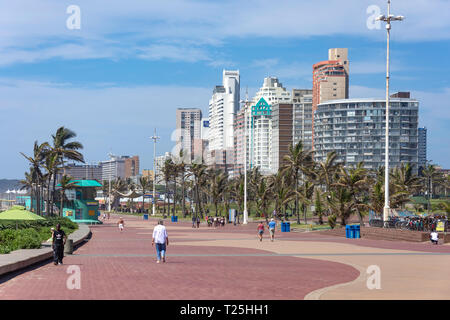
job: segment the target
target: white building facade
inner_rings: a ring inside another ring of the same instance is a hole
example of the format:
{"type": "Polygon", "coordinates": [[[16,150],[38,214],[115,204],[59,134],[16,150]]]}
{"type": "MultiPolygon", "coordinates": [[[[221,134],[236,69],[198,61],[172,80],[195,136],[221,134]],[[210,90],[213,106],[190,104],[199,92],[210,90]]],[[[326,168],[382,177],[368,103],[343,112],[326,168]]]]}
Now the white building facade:
{"type": "MultiPolygon", "coordinates": [[[[226,164],[219,162],[230,161],[227,157],[232,156],[234,145],[234,118],[239,109],[240,103],[240,76],[238,71],[223,70],[223,85],[214,87],[212,98],[209,102],[209,119],[208,142],[208,150],[209,158],[207,162],[210,164],[217,162],[221,164],[226,164]],[[226,153],[226,160],[221,156],[226,153]]],[[[231,158],[231,164],[234,162],[231,158]]]]}

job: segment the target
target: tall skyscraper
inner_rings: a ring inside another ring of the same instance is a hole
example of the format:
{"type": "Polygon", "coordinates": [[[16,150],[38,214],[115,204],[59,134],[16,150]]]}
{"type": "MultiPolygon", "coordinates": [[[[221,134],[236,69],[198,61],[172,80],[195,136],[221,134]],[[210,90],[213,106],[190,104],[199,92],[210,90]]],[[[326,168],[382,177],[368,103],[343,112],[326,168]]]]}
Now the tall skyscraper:
{"type": "MultiPolygon", "coordinates": [[[[325,161],[328,153],[336,150],[339,160],[347,165],[355,165],[364,160],[364,166],[369,169],[376,169],[384,165],[385,137],[385,99],[345,99],[328,101],[318,105],[314,120],[315,130],[314,134],[315,160],[320,162],[325,161]]],[[[389,167],[399,166],[403,163],[410,163],[417,174],[418,159],[418,113],[419,103],[416,99],[400,98],[392,98],[390,103],[389,142],[389,167]]]]}
{"type": "Polygon", "coordinates": [[[291,103],[291,93],[285,89],[276,77],[266,77],[263,84],[252,100],[251,114],[247,115],[249,122],[249,147],[250,151],[249,168],[259,167],[261,173],[266,174],[270,174],[272,170],[272,105],[276,104],[291,103]]]}
{"type": "Polygon", "coordinates": [[[289,152],[289,148],[293,142],[293,103],[277,103],[272,105],[272,121],[271,148],[270,146],[271,154],[271,171],[275,174],[285,163],[284,158],[289,152]]]}
{"type": "Polygon", "coordinates": [[[418,128],[418,163],[419,167],[425,168],[426,167],[427,157],[427,128],[425,127],[420,127],[422,128],[418,128]]]}
{"type": "Polygon", "coordinates": [[[139,157],[137,156],[129,157],[131,156],[117,156],[109,153],[110,160],[102,161],[100,163],[102,170],[102,181],[114,180],[120,177],[120,178],[125,179],[138,176],[140,171],[139,170],[139,157]]]}
{"type": "Polygon", "coordinates": [[[202,118],[202,114],[201,109],[195,108],[178,108],[176,111],[176,147],[174,151],[174,155],[178,156],[181,149],[185,155],[184,158],[193,161],[199,151],[195,146],[198,142],[196,144],[196,140],[201,139],[202,124],[201,120],[202,118]]]}
{"type": "MultiPolygon", "coordinates": [[[[349,73],[348,48],[335,48],[333,49],[329,49],[329,53],[328,60],[317,63],[313,65],[313,98],[312,105],[313,117],[318,105],[330,100],[347,99],[349,98],[349,73]]],[[[313,133],[314,131],[314,122],[313,124],[313,133]]],[[[313,141],[313,147],[314,145],[314,139],[313,141]]]]}
{"type": "Polygon", "coordinates": [[[293,116],[293,144],[295,145],[301,140],[305,149],[310,150],[312,149],[312,89],[293,89],[292,92],[293,116]]]}
{"type": "Polygon", "coordinates": [[[239,109],[240,103],[240,76],[238,71],[223,70],[223,84],[214,88],[212,97],[209,103],[209,151],[208,165],[216,164],[226,169],[228,165],[232,166],[234,162],[233,158],[234,148],[234,118],[239,109]]]}

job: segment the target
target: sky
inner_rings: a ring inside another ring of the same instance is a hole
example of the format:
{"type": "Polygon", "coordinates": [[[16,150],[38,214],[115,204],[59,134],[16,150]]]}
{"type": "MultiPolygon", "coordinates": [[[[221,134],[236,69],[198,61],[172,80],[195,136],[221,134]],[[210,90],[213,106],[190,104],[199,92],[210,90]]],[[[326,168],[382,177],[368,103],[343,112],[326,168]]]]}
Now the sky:
{"type": "MultiPolygon", "coordinates": [[[[385,98],[386,32],[383,24],[376,25],[373,17],[387,12],[387,0],[245,0],[212,1],[198,0],[129,0],[125,1],[75,0],[18,0],[0,2],[0,140],[3,149],[0,159],[0,178],[21,179],[29,165],[20,152],[31,155],[34,141],[47,142],[60,126],[68,127],[77,133],[76,139],[83,144],[83,154],[88,164],[108,159],[107,153],[140,156],[141,169],[152,168],[153,143],[150,138],[155,128],[160,139],[156,146],[158,155],[172,150],[177,107],[201,107],[205,117],[214,86],[222,84],[222,69],[240,70],[242,98],[248,88],[250,98],[262,85],[264,77],[275,76],[289,90],[296,88],[312,88],[312,64],[328,59],[328,48],[348,48],[350,64],[350,98],[385,98]]],[[[428,128],[428,160],[450,169],[450,81],[448,75],[450,68],[450,0],[392,0],[392,14],[406,16],[403,22],[393,22],[391,34],[391,92],[408,91],[420,102],[419,125],[428,128]]]]}

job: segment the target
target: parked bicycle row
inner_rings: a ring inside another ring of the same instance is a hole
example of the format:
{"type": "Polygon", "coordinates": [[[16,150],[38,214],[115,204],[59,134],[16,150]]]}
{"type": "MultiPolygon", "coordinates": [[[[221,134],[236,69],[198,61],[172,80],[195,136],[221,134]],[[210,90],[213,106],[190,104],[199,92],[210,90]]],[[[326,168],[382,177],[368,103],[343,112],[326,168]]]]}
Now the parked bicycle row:
{"type": "Polygon", "coordinates": [[[390,217],[386,222],[381,219],[371,219],[368,224],[372,227],[379,227],[400,229],[404,230],[421,231],[430,232],[438,228],[443,231],[447,231],[449,223],[446,216],[438,216],[422,217],[413,216],[411,217],[390,217]]]}

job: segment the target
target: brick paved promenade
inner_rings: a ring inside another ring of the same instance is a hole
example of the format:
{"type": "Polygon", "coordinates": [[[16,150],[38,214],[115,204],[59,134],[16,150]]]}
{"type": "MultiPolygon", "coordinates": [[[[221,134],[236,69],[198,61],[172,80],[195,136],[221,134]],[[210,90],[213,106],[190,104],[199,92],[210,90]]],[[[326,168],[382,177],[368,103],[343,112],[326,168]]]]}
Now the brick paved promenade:
{"type": "Polygon", "coordinates": [[[256,225],[240,226],[229,225],[216,229],[202,225],[200,229],[193,229],[189,223],[165,223],[169,234],[168,258],[166,264],[156,264],[155,252],[151,244],[152,231],[157,220],[145,221],[138,217],[125,216],[125,229],[121,234],[115,225],[117,215],[103,225],[92,226],[92,238],[71,255],[65,257],[63,267],[47,263],[0,279],[0,299],[228,299],[238,300],[255,299],[427,299],[450,299],[449,278],[446,269],[450,261],[450,246],[432,246],[428,244],[399,243],[358,239],[346,239],[309,233],[276,233],[276,242],[269,242],[267,233],[263,242],[256,240],[256,225]],[[366,286],[366,268],[373,264],[381,266],[382,290],[369,290],[366,286]],[[69,276],[66,269],[71,265],[79,266],[81,273],[81,289],[68,290],[66,283],[69,276]]]}

